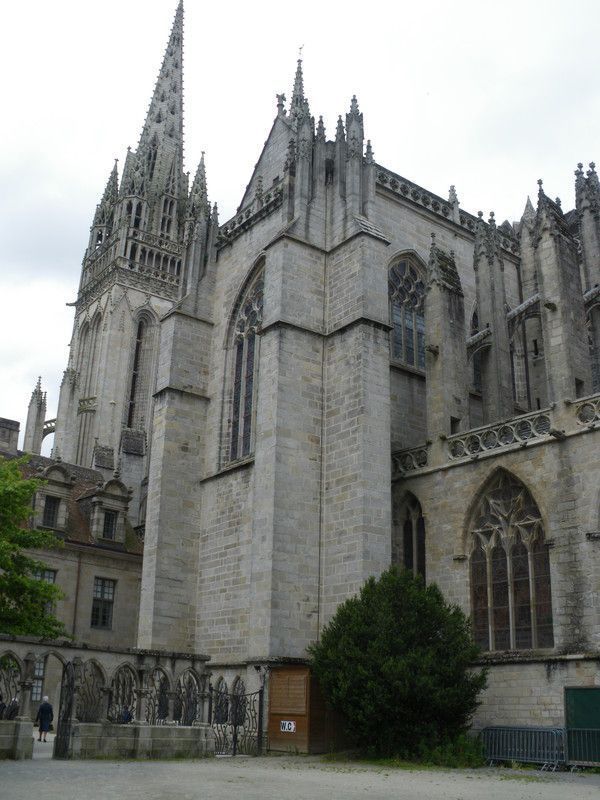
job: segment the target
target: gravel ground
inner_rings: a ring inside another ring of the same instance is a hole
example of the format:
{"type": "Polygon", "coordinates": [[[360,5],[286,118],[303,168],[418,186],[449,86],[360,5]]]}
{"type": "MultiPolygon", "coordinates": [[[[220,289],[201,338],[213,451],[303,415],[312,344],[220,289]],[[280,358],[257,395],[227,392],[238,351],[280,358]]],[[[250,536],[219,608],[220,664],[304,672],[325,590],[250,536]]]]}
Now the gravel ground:
{"type": "Polygon", "coordinates": [[[50,800],[113,800],[120,797],[131,800],[230,800],[234,797],[245,800],[352,800],[356,798],[418,800],[563,800],[597,800],[600,796],[600,775],[559,773],[555,774],[500,769],[462,770],[401,770],[349,763],[323,763],[319,757],[290,756],[255,758],[219,758],[194,761],[131,762],[91,761],[55,761],[43,757],[27,762],[0,762],[0,799],[5,800],[29,800],[38,797],[50,800]]]}

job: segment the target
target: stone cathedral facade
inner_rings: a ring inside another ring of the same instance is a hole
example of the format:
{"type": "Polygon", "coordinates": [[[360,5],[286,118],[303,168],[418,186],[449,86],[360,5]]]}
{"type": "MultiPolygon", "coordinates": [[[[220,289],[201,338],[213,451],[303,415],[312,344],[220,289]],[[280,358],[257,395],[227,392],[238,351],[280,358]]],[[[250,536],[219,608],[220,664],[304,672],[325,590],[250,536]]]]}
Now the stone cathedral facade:
{"type": "MultiPolygon", "coordinates": [[[[600,393],[600,183],[593,164],[575,172],[575,208],[565,213],[540,183],[535,205],[528,199],[519,223],[488,221],[461,208],[455,189],[441,198],[376,161],[355,96],[328,136],[321,116],[314,122],[299,61],[291,99],[279,94],[276,116],[235,215],[223,223],[208,198],[204,156],[190,184],[183,166],[182,39],[183,7],[179,5],[139,144],[128,151],[120,178],[114,166],[93,220],[81,275],[70,356],[60,391],[53,458],[117,478],[129,491],[127,523],[144,538],[137,631],[132,647],[210,654],[212,673],[254,681],[253,665],[305,660],[307,650],[342,600],[357,592],[367,577],[397,563],[423,575],[469,614],[492,672],[476,724],[562,724],[564,686],[592,686],[600,682],[600,393]]],[[[46,413],[38,396],[29,409],[26,449],[39,452],[46,413]]]]}

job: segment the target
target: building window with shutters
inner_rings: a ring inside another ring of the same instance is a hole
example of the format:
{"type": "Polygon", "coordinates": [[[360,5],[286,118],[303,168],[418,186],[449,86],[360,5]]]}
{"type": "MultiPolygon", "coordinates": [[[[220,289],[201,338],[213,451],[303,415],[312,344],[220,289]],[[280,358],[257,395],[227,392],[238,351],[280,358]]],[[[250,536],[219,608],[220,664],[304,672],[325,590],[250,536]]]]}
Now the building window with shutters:
{"type": "Polygon", "coordinates": [[[549,550],[539,509],[528,489],[516,478],[502,470],[492,481],[478,503],[473,514],[469,532],[471,597],[474,638],[477,644],[486,651],[550,648],[554,647],[549,550]]]}
{"type": "Polygon", "coordinates": [[[107,578],[95,577],[94,580],[91,622],[91,627],[101,629],[112,629],[113,609],[116,581],[107,578]]]}

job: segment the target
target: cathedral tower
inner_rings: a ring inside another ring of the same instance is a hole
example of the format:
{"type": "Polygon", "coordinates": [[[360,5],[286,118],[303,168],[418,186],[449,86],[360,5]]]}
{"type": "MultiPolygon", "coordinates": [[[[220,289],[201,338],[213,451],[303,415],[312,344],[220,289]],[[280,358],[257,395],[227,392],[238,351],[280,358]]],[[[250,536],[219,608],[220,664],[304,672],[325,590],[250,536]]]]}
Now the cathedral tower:
{"type": "Polygon", "coordinates": [[[61,387],[55,444],[63,459],[85,466],[114,467],[120,459],[125,483],[141,481],[147,469],[145,461],[152,415],[160,319],[181,299],[189,272],[197,273],[205,256],[211,219],[203,160],[188,197],[188,177],[183,171],[183,108],[182,77],[183,3],[179,3],[148,112],[136,150],[128,149],[120,182],[115,162],[93,219],[88,246],[84,255],[69,362],[61,387]]]}

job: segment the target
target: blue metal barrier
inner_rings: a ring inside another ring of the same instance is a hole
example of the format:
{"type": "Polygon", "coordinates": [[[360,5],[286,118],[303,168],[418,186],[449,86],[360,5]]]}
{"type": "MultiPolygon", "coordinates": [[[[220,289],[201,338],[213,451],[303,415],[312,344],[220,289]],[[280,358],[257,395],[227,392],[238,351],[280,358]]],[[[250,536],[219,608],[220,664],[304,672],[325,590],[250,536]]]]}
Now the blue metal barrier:
{"type": "Polygon", "coordinates": [[[566,760],[569,765],[576,766],[600,766],[600,729],[567,728],[566,733],[566,760]]]}
{"type": "Polygon", "coordinates": [[[537,763],[542,765],[542,769],[556,770],[558,766],[565,763],[565,741],[564,729],[559,728],[493,726],[486,728],[481,733],[486,759],[492,763],[496,761],[513,761],[527,763],[537,763]]]}

